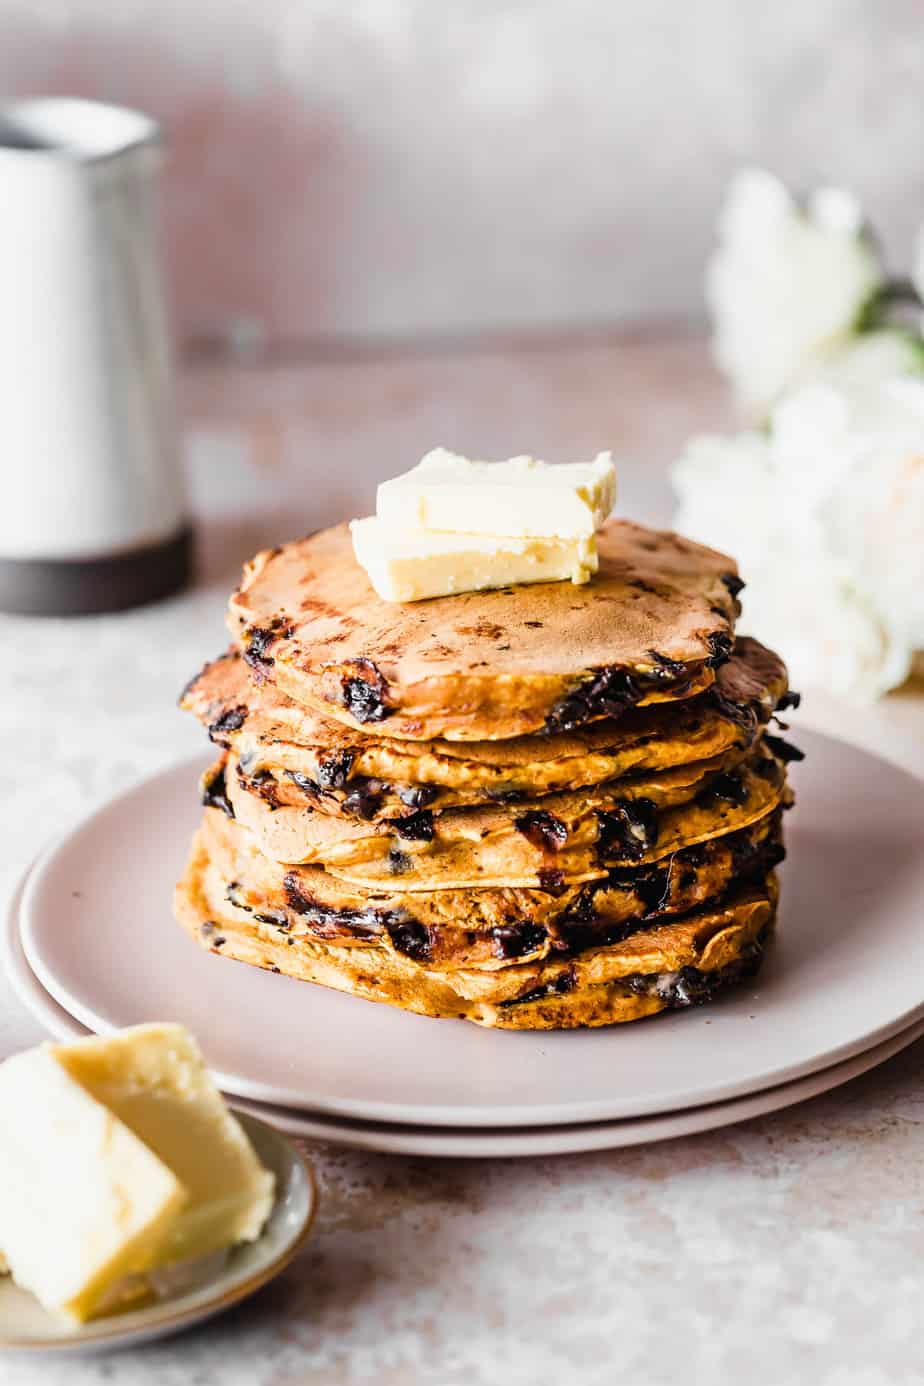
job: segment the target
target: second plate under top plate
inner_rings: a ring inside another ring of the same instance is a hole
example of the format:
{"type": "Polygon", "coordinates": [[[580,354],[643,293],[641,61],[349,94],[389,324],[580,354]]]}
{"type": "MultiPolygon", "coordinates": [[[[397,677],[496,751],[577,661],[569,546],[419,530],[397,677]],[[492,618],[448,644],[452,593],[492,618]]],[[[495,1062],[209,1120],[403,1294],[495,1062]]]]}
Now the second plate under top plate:
{"type": "Polygon", "coordinates": [[[199,814],[195,784],[200,762],[178,765],[112,801],[45,854],[30,876],[22,906],[22,938],[30,964],[47,990],[87,1027],[101,1032],[155,1018],[183,1021],[197,1036],[224,1091],[259,1101],[362,1119],[444,1126],[535,1126],[636,1117],[719,1101],[778,1084],[842,1060],[898,1032],[924,1013],[923,851],[924,783],[856,747],[803,731],[797,735],[808,756],[793,774],[799,802],[786,824],[790,858],[783,869],[783,902],[778,939],[758,980],[708,1007],[605,1030],[541,1033],[487,1031],[461,1021],[429,1020],[223,960],[199,950],[172,920],[169,901],[199,814]]]}

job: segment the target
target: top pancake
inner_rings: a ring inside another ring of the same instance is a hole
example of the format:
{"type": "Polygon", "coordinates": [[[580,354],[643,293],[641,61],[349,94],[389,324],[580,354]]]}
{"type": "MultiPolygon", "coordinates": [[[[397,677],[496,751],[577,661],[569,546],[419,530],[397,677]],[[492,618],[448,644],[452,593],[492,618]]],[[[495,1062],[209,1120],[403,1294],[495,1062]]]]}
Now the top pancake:
{"type": "Polygon", "coordinates": [[[229,602],[229,626],[253,672],[304,706],[318,707],[345,724],[404,739],[495,740],[544,731],[566,731],[601,716],[616,716],[631,705],[688,697],[713,683],[713,666],[730,651],[740,585],[733,559],[673,534],[613,520],[598,535],[600,570],[588,584],[542,583],[401,604],[382,602],[354,557],[348,528],[345,524],[257,556],[246,566],[242,583],[229,602]]]}

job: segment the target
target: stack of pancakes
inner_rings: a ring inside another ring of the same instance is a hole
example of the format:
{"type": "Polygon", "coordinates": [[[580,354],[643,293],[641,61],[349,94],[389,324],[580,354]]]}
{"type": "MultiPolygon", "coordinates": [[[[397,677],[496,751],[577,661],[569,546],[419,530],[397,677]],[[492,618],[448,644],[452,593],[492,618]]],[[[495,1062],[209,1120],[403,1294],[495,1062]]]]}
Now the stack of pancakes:
{"type": "Polygon", "coordinates": [[[795,702],[782,661],[754,640],[733,637],[741,582],[730,558],[671,534],[612,520],[599,535],[600,571],[587,585],[537,584],[394,605],[378,599],[355,560],[345,525],[258,555],[247,567],[228,614],[236,645],[193,679],[180,702],[204,723],[220,754],[204,781],[205,813],[177,894],[177,917],[204,946],[225,956],[424,1014],[518,1030],[610,1024],[700,1002],[758,968],[776,913],[782,811],[790,804],[785,764],[799,754],[767,729],[772,715],[795,702]]]}

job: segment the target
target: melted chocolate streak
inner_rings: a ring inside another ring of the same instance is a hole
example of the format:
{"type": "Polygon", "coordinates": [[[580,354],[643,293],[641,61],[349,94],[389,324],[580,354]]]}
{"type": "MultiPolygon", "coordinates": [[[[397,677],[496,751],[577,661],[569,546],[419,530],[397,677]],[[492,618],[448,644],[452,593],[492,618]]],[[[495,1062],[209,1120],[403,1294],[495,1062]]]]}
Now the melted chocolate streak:
{"type": "Polygon", "coordinates": [[[647,798],[620,801],[610,810],[597,811],[598,829],[597,851],[599,860],[603,862],[614,857],[638,860],[658,842],[658,820],[656,805],[647,798]]]}
{"type": "Polygon", "coordinates": [[[351,748],[346,748],[319,761],[318,768],[318,779],[323,787],[329,789],[341,789],[345,787],[350,777],[353,765],[357,756],[358,752],[351,748]]]}
{"type": "Polygon", "coordinates": [[[805,753],[781,737],[766,732],[764,741],[778,759],[782,760],[785,764],[802,761],[805,757],[805,753]]]}
{"type": "Polygon", "coordinates": [[[286,770],[285,774],[299,789],[309,797],[313,799],[324,797],[324,792],[318,782],[310,777],[298,771],[286,770]]]}
{"type": "Polygon", "coordinates": [[[262,675],[275,664],[275,660],[269,653],[269,649],[277,639],[286,638],[292,633],[292,628],[283,617],[275,617],[267,627],[251,627],[246,631],[247,643],[243,651],[243,659],[257,674],[262,675]]]}
{"type": "MultiPolygon", "coordinates": [[[[385,787],[380,781],[365,777],[349,780],[341,762],[340,768],[335,771],[337,787],[349,786],[350,792],[340,799],[340,807],[345,814],[367,821],[374,819],[382,803],[385,787]]],[[[316,780],[299,772],[287,770],[285,775],[312,800],[324,799],[337,801],[338,796],[336,790],[326,786],[333,781],[330,765],[322,763],[319,767],[320,780],[316,780]]],[[[350,761],[351,765],[355,753],[349,751],[350,761]]]]}
{"type": "MultiPolygon", "coordinates": [[[[367,821],[374,820],[383,802],[385,786],[376,780],[360,777],[350,782],[352,790],[339,801],[341,810],[348,816],[367,821]]],[[[337,795],[335,791],[322,787],[319,783],[298,772],[286,771],[286,775],[312,800],[337,800],[337,795]]]]}
{"type": "Polygon", "coordinates": [[[712,777],[707,786],[696,795],[695,803],[706,806],[722,801],[737,806],[744,806],[749,796],[749,790],[741,776],[733,772],[720,772],[712,777]]]}
{"type": "Polygon", "coordinates": [[[226,709],[208,726],[208,736],[214,743],[227,748],[229,744],[225,738],[228,733],[236,731],[242,727],[247,716],[247,707],[243,705],[226,709]]]}
{"type": "Polygon", "coordinates": [[[756,734],[760,720],[756,708],[751,704],[746,702],[742,703],[732,700],[717,687],[713,686],[708,692],[706,696],[719,713],[728,720],[742,728],[751,740],[756,734]]]}
{"type": "Polygon", "coordinates": [[[432,785],[426,784],[422,785],[397,785],[393,787],[399,799],[408,807],[414,809],[422,809],[434,802],[439,793],[439,788],[432,785]]]}
{"type": "Polygon", "coordinates": [[[323,905],[305,892],[295,872],[289,871],[284,878],[283,886],[287,904],[294,913],[306,919],[315,934],[321,937],[335,937],[345,930],[360,938],[372,939],[400,925],[417,924],[406,911],[400,910],[378,910],[371,907],[359,910],[339,910],[323,905]]]}
{"type": "Polygon", "coordinates": [[[377,780],[366,778],[360,778],[350,783],[354,786],[350,793],[343,799],[342,806],[345,813],[356,816],[367,821],[375,818],[381,806],[384,795],[384,786],[377,780]]]}
{"type": "MultiPolygon", "coordinates": [[[[439,791],[434,786],[391,785],[373,778],[362,776],[349,777],[349,772],[345,768],[345,757],[349,754],[351,767],[357,753],[351,751],[342,753],[338,768],[332,775],[329,763],[322,763],[318,772],[328,771],[325,778],[316,780],[300,772],[286,770],[286,775],[311,799],[323,798],[338,801],[341,809],[347,815],[369,821],[376,818],[388,791],[393,791],[401,802],[411,809],[422,810],[437,798],[439,791]],[[337,792],[344,789],[350,792],[341,795],[337,792]],[[329,782],[333,787],[326,787],[329,782]]],[[[391,821],[400,835],[408,839],[415,836],[421,839],[432,837],[432,831],[427,836],[426,821],[420,812],[391,821]]]]}
{"type": "Polygon", "coordinates": [[[515,819],[515,828],[535,847],[545,853],[557,853],[565,844],[569,835],[566,825],[560,818],[545,810],[533,810],[515,819]]]}
{"type": "Polygon", "coordinates": [[[714,669],[727,662],[732,652],[734,644],[733,638],[729,634],[722,632],[714,632],[707,636],[707,644],[710,650],[710,655],[706,662],[707,666],[714,669]]]}
{"type": "Polygon", "coordinates": [[[543,925],[528,921],[520,921],[510,925],[496,927],[491,931],[494,944],[494,952],[496,956],[506,959],[516,959],[539,951],[548,940],[548,931],[543,925]]]}
{"type": "Polygon", "coordinates": [[[225,766],[221,765],[217,772],[203,782],[202,795],[203,806],[219,809],[232,819],[236,816],[227,794],[226,775],[225,766]]]}
{"type": "Polygon", "coordinates": [[[654,687],[666,687],[675,682],[668,671],[661,667],[650,673],[634,673],[624,669],[608,667],[596,670],[591,676],[557,703],[547,717],[543,730],[548,733],[571,731],[597,716],[619,717],[654,687]]]}
{"type": "Polygon", "coordinates": [[[355,673],[341,680],[341,702],[359,723],[383,721],[394,710],[387,706],[388,686],[384,676],[371,660],[359,659],[352,662],[355,673]]]}
{"type": "MultiPolygon", "coordinates": [[[[618,717],[653,690],[671,690],[678,698],[685,692],[694,671],[683,663],[652,649],[647,652],[655,667],[647,671],[631,671],[620,668],[605,667],[593,671],[591,676],[557,703],[547,717],[543,730],[548,733],[574,730],[591,719],[603,716],[618,717]]],[[[724,632],[712,632],[706,638],[709,654],[705,661],[706,666],[713,669],[728,661],[734,645],[732,637],[724,632]]]]}
{"type": "Polygon", "coordinates": [[[278,793],[279,788],[273,775],[267,770],[262,770],[250,777],[244,776],[238,765],[237,777],[259,796],[274,813],[279,808],[278,793]]]}
{"type": "Polygon", "coordinates": [[[433,813],[428,810],[421,810],[416,813],[392,820],[391,825],[399,837],[408,840],[432,841],[434,833],[433,813]]]}
{"type": "Polygon", "coordinates": [[[516,997],[499,1003],[499,1009],[504,1009],[548,998],[553,996],[566,994],[573,990],[576,984],[576,978],[573,970],[568,969],[549,982],[534,988],[516,997]]]}
{"type": "Polygon", "coordinates": [[[554,898],[560,897],[567,892],[568,885],[563,872],[556,868],[542,868],[537,873],[540,889],[554,898]]]}

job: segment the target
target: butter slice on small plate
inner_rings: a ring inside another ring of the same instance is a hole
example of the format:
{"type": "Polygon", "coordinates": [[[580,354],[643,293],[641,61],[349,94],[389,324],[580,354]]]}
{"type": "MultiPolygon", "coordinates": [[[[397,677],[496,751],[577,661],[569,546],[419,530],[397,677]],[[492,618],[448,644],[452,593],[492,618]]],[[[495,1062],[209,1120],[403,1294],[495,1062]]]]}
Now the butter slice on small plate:
{"type": "Polygon", "coordinates": [[[262,1164],[276,1176],[276,1195],[270,1216],[257,1239],[164,1274],[158,1286],[159,1296],[137,1308],[94,1319],[80,1325],[45,1310],[34,1297],[7,1277],[0,1279],[0,1352],[100,1351],[140,1343],[172,1334],[216,1315],[255,1292],[282,1271],[296,1255],[310,1233],[317,1207],[317,1195],[312,1173],[290,1140],[266,1123],[244,1113],[236,1113],[262,1164]]]}

